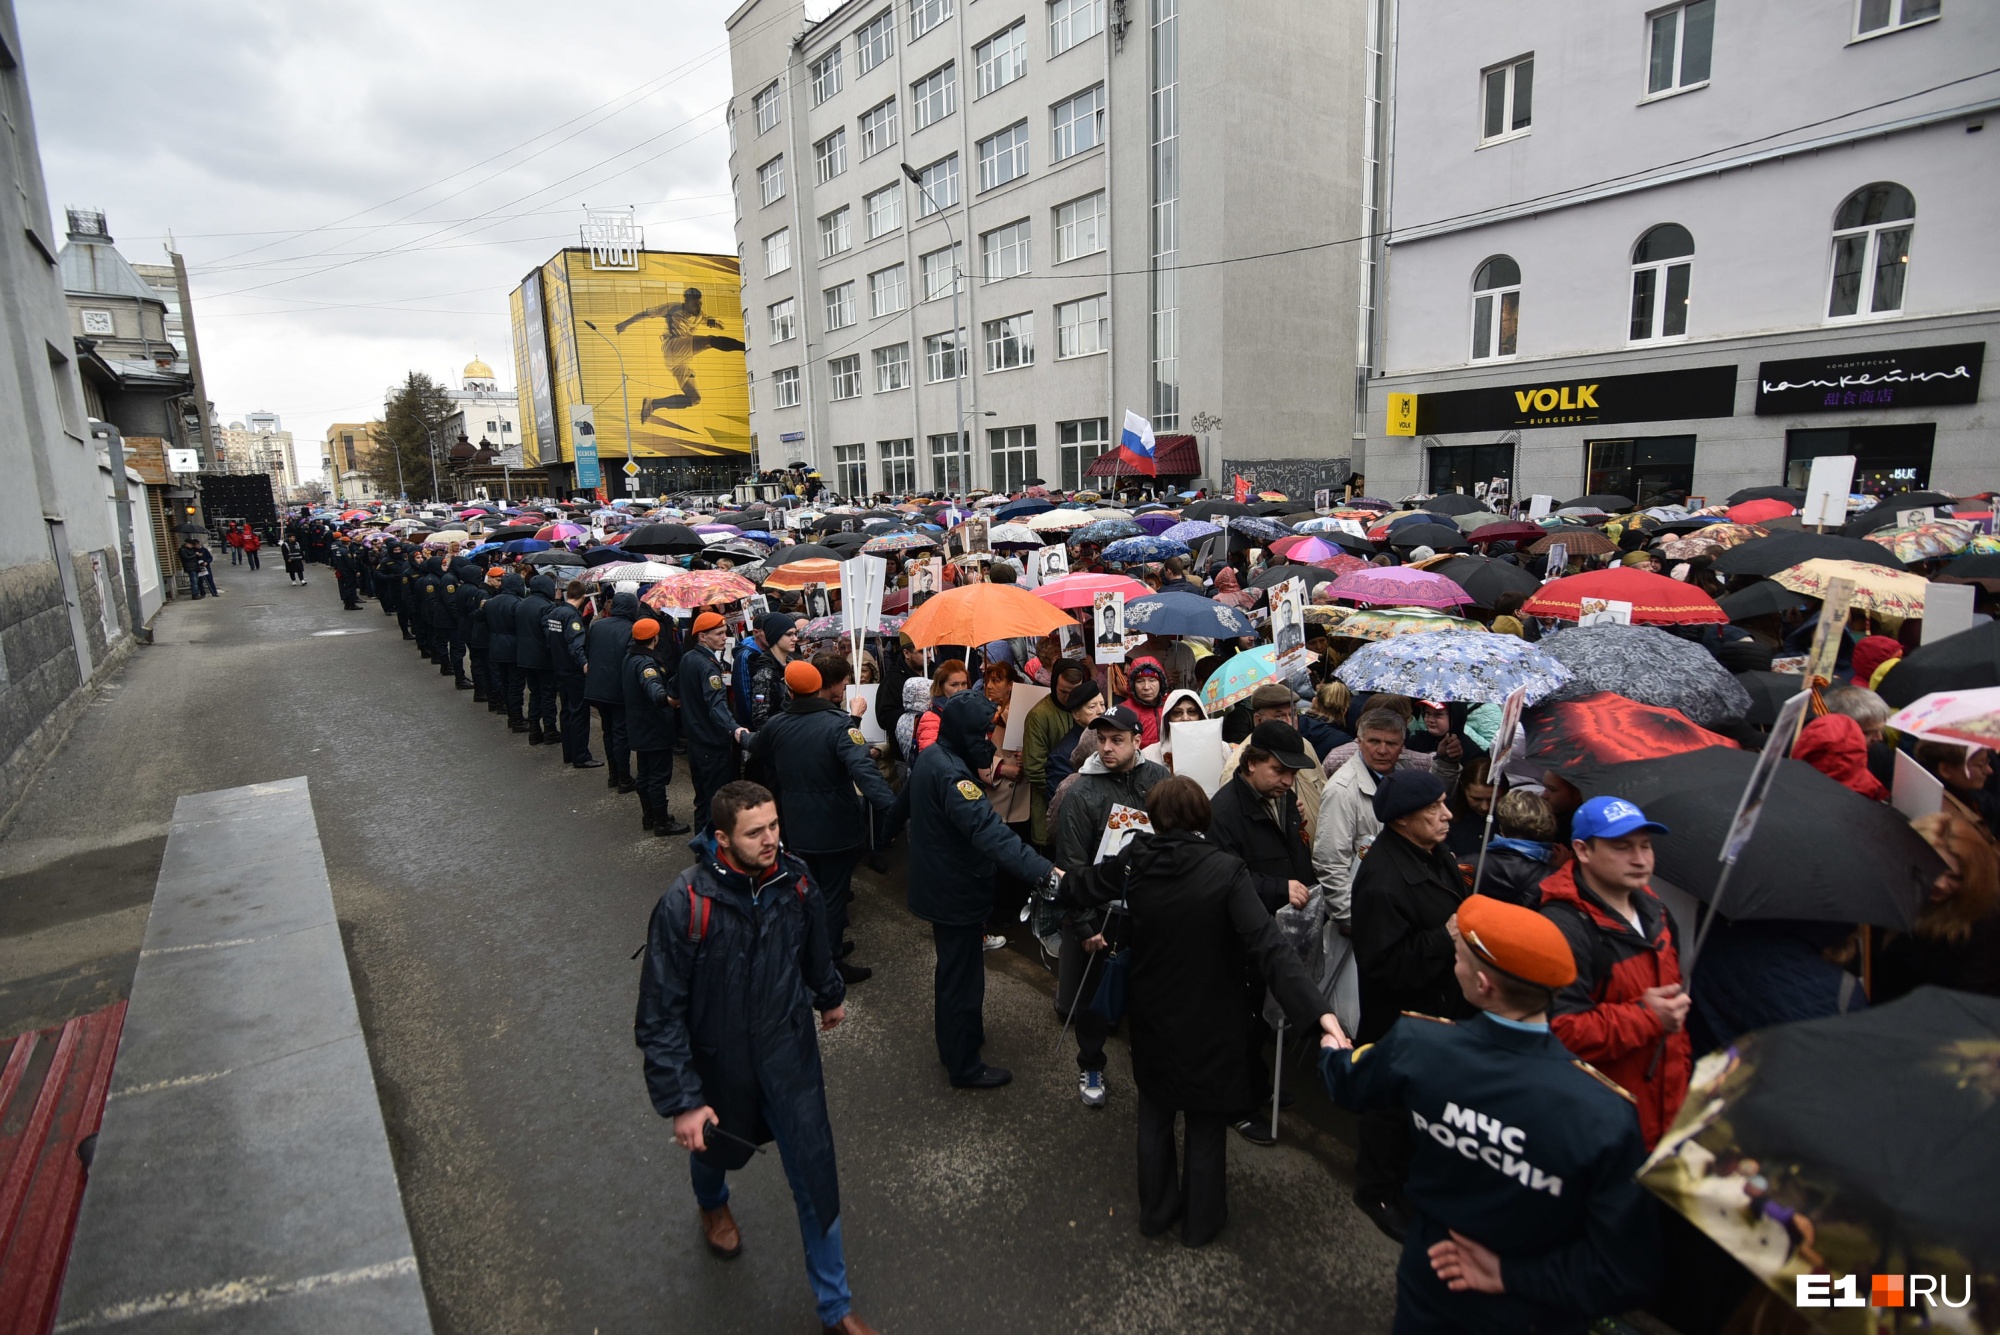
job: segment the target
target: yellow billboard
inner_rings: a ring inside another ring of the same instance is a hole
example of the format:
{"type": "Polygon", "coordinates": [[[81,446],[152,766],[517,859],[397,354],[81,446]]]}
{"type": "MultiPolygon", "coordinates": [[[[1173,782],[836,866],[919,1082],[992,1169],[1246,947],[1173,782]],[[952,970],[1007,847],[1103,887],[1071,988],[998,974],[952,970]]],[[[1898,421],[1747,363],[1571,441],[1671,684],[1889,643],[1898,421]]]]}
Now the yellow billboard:
{"type": "Polygon", "coordinates": [[[641,251],[637,271],[593,269],[589,250],[566,250],[545,265],[542,272],[556,435],[564,463],[576,459],[568,404],[588,404],[593,408],[598,447],[607,469],[626,452],[628,428],[632,453],[639,458],[727,458],[749,455],[749,398],[738,263],[734,256],[641,251]]]}

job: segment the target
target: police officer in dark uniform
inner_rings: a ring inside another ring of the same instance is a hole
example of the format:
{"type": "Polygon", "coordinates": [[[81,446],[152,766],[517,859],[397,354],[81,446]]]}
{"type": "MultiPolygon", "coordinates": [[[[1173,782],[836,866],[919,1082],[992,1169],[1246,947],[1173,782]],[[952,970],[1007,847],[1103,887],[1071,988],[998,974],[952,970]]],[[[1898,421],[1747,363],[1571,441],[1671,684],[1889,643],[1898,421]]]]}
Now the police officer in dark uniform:
{"type": "Polygon", "coordinates": [[[454,608],[454,614],[462,627],[468,651],[474,703],[487,703],[491,710],[494,693],[491,688],[489,661],[490,630],[483,615],[484,603],[493,592],[497,592],[499,579],[497,569],[482,568],[476,561],[468,560],[465,564],[454,608]]]}
{"type": "Polygon", "coordinates": [[[1479,1014],[1458,1024],[1409,1013],[1374,1043],[1351,1050],[1337,1031],[1322,1039],[1321,1072],[1335,1101],[1352,1110],[1402,1109],[1415,1147],[1405,1193],[1414,1209],[1397,1274],[1396,1332],[1574,1333],[1644,1302],[1659,1280],[1656,1206],[1634,1177],[1647,1154],[1631,1098],[1611,1081],[1572,1057],[1551,1032],[1546,1018],[1553,994],[1576,977],[1575,960],[1559,928],[1535,911],[1482,895],[1464,899],[1450,925],[1459,987],[1479,1014]]]}
{"type": "Polygon", "coordinates": [[[506,573],[501,578],[499,592],[490,597],[482,609],[489,628],[489,657],[501,708],[495,712],[505,712],[511,732],[526,732],[529,728],[522,711],[522,690],[524,678],[517,662],[516,615],[525,587],[518,574],[506,573]]]}
{"type": "Polygon", "coordinates": [[[443,652],[440,674],[453,677],[456,689],[472,689],[464,671],[465,651],[465,627],[460,619],[458,609],[460,587],[471,574],[461,560],[453,560],[443,573],[437,596],[436,610],[439,630],[439,644],[443,652]]]}
{"type": "Polygon", "coordinates": [[[810,663],[795,659],[783,668],[789,699],[781,712],[771,716],[751,737],[747,751],[773,778],[786,847],[804,858],[823,897],[838,970],[847,983],[857,983],[871,976],[873,971],[842,959],[853,873],[869,839],[868,807],[885,818],[897,800],[873,760],[866,738],[841,700],[853,674],[848,660],[835,654],[821,654],[810,663]]]}
{"type": "Polygon", "coordinates": [[[685,738],[695,797],[696,820],[706,822],[711,799],[722,786],[736,779],[736,743],[750,734],[735,721],[728,698],[729,673],[720,656],[726,641],[726,627],[722,615],[708,610],[695,617],[692,627],[695,642],[681,655],[677,676],[682,731],[685,738]]]}
{"type": "Polygon", "coordinates": [[[531,746],[555,742],[554,667],[545,636],[544,623],[555,602],[556,588],[551,577],[538,573],[527,583],[527,590],[515,609],[515,661],[526,681],[528,737],[531,746]]]}
{"type": "Polygon", "coordinates": [[[637,763],[637,790],[642,810],[642,827],[661,837],[690,833],[692,827],[671,817],[668,795],[678,712],[673,694],[676,664],[661,637],[661,624],[649,616],[633,622],[629,637],[629,651],[620,663],[622,726],[637,763]]]}
{"type": "Polygon", "coordinates": [[[604,762],[592,758],[589,747],[590,711],[584,695],[589,661],[583,617],[585,586],[579,581],[570,581],[563,590],[563,597],[544,619],[546,641],[555,672],[562,760],[580,769],[604,767],[604,762]]]}
{"type": "Polygon", "coordinates": [[[938,740],[920,753],[906,788],[911,832],[907,892],[910,911],[932,924],[936,957],[934,984],[934,1025],[939,1054],[955,1087],[987,1089],[1008,1083],[1011,1072],[983,1062],[984,925],[993,908],[995,868],[1052,892],[1057,874],[1052,864],[1003,823],[976,778],[994,760],[995,748],[990,739],[996,708],[982,691],[965,691],[940,703],[938,740]]]}
{"type": "Polygon", "coordinates": [[[357,597],[357,570],[350,542],[342,535],[335,545],[330,560],[330,564],[335,575],[344,610],[361,610],[357,597]]]}
{"type": "Polygon", "coordinates": [[[421,551],[412,556],[415,563],[412,581],[406,588],[413,597],[412,618],[420,654],[429,662],[441,665],[444,651],[437,637],[435,603],[442,581],[442,574],[435,557],[421,551]]]}
{"type": "Polygon", "coordinates": [[[590,664],[585,683],[585,698],[597,712],[608,765],[607,785],[623,792],[635,791],[624,718],[623,662],[632,642],[632,629],[641,614],[635,585],[619,588],[586,628],[586,644],[590,664]]]}
{"type": "Polygon", "coordinates": [[[403,641],[414,639],[405,597],[411,570],[401,543],[386,543],[377,581],[377,594],[385,615],[396,617],[403,641]]]}

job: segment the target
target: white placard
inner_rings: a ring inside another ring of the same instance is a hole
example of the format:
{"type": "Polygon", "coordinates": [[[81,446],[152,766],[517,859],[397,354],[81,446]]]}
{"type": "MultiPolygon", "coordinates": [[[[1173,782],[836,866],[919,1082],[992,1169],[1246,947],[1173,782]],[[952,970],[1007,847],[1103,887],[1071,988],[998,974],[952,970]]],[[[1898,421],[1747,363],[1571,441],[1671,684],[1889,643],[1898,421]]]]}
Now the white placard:
{"type": "Polygon", "coordinates": [[[1845,522],[1849,493],[1856,464],[1856,455],[1827,455],[1812,459],[1806,498],[1800,516],[1802,525],[1837,527],[1845,522]]]}
{"type": "Polygon", "coordinates": [[[1938,812],[1943,806],[1944,785],[1906,753],[1898,750],[1895,755],[1891,803],[1896,810],[1910,820],[1938,812]]]}
{"type": "Polygon", "coordinates": [[[1578,626],[1628,626],[1632,624],[1633,604],[1628,601],[1593,598],[1581,598],[1578,626]]]}
{"type": "Polygon", "coordinates": [[[1093,600],[1093,640],[1095,647],[1094,662],[1101,664],[1122,663],[1126,660],[1124,593],[1112,591],[1095,594],[1093,600]]]}
{"type": "Polygon", "coordinates": [[[1553,512],[1555,499],[1552,495],[1536,494],[1531,497],[1528,515],[1529,520],[1538,520],[1547,516],[1553,512]]]}
{"type": "Polygon", "coordinates": [[[1551,544],[1546,553],[1546,571],[1545,583],[1561,577],[1565,571],[1569,554],[1566,543],[1559,542],[1551,544]]]}
{"type": "Polygon", "coordinates": [[[1017,682],[1011,688],[1008,709],[1008,717],[1000,749],[1018,753],[1023,749],[1025,720],[1035,707],[1050,695],[1050,688],[1017,682]]]}
{"type": "Polygon", "coordinates": [[[1324,515],[1331,509],[1331,489],[1319,489],[1314,492],[1314,508],[1319,514],[1324,515]]]}
{"type": "Polygon", "coordinates": [[[1926,586],[1920,643],[1925,645],[1973,627],[1975,587],[1969,584],[1954,584],[1933,581],[1926,586]]]}
{"type": "Polygon", "coordinates": [[[1935,518],[1935,510],[1931,507],[1915,507],[1897,510],[1896,528],[1908,528],[1935,518]]]}
{"type": "Polygon", "coordinates": [[[194,473],[199,471],[199,454],[195,449],[170,448],[166,450],[168,471],[172,473],[194,473]]]}
{"type": "Polygon", "coordinates": [[[1275,659],[1280,675],[1289,675],[1306,667],[1309,655],[1305,645],[1305,629],[1303,611],[1305,600],[1305,580],[1295,577],[1281,583],[1270,591],[1275,659]]]}
{"type": "Polygon", "coordinates": [[[909,604],[912,611],[943,590],[943,577],[944,561],[942,557],[935,556],[910,561],[907,565],[909,604]]]}
{"type": "Polygon", "coordinates": [[[857,685],[850,682],[846,688],[844,702],[850,710],[851,726],[859,728],[865,738],[872,744],[886,744],[890,738],[876,719],[877,684],[857,685]],[[852,703],[857,698],[864,700],[867,706],[865,712],[857,718],[851,714],[852,703]]]}
{"type": "Polygon", "coordinates": [[[1028,555],[1035,573],[1034,587],[1039,587],[1060,578],[1069,573],[1069,567],[1066,547],[1061,544],[1039,548],[1028,555]]]}
{"type": "Polygon", "coordinates": [[[1194,779],[1211,798],[1220,787],[1229,751],[1222,739],[1223,719],[1202,719],[1171,724],[1168,740],[1172,750],[1172,767],[1175,775],[1194,779]]]}

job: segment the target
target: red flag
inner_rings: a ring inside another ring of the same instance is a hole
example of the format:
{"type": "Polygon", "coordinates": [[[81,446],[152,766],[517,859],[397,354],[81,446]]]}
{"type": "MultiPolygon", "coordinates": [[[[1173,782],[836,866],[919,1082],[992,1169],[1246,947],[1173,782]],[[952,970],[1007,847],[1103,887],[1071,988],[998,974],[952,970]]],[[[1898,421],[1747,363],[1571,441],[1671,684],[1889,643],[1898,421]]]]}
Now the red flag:
{"type": "Polygon", "coordinates": [[[1237,503],[1246,503],[1249,495],[1249,481],[1243,476],[1238,474],[1233,477],[1234,491],[1234,498],[1237,503]]]}

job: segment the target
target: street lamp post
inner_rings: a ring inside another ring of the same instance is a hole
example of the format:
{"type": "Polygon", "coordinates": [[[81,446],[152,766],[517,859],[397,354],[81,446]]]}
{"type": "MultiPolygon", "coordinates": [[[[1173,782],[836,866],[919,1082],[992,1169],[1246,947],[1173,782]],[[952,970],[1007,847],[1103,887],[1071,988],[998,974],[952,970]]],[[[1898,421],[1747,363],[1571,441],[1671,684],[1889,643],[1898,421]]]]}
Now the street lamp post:
{"type": "Polygon", "coordinates": [[[966,417],[963,400],[967,335],[960,318],[959,303],[961,276],[959,265],[959,248],[946,211],[933,194],[923,183],[920,172],[904,161],[900,169],[931,204],[945,226],[952,256],[952,316],[955,353],[954,384],[957,442],[968,475],[962,480],[962,490],[970,490],[973,483],[971,451],[966,429],[966,417]]]}
{"type": "Polygon", "coordinates": [[[418,419],[426,431],[433,484],[431,500],[435,503],[440,499],[437,469],[437,442],[434,429],[425,419],[418,419]]]}
{"type": "MultiPolygon", "coordinates": [[[[584,319],[583,324],[605,341],[612,348],[620,366],[621,392],[628,466],[635,466],[633,443],[630,427],[631,423],[628,382],[621,351],[615,342],[607,336],[591,321],[584,319]]],[[[628,472],[628,478],[636,475],[628,472]]]]}

